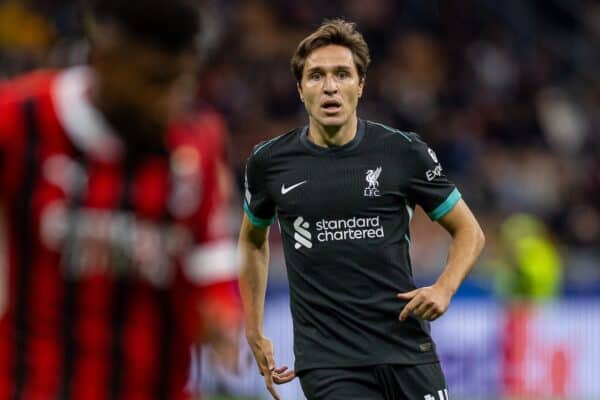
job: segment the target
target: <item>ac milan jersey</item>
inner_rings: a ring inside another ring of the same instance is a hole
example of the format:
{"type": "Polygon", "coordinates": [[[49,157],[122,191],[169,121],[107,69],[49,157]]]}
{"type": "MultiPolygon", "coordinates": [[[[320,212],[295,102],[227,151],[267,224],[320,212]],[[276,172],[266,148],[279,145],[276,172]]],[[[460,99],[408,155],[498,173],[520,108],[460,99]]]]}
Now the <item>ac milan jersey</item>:
{"type": "Polygon", "coordinates": [[[355,138],[344,146],[327,148],[319,147],[307,138],[307,126],[257,145],[247,163],[245,209],[249,219],[256,226],[268,226],[276,216],[280,225],[288,274],[294,330],[295,363],[298,371],[314,368],[366,366],[381,364],[417,364],[437,361],[435,346],[430,336],[428,322],[411,316],[404,323],[397,319],[404,304],[395,294],[415,289],[409,253],[410,240],[409,225],[415,205],[420,205],[434,221],[448,213],[460,199],[460,193],[444,174],[436,155],[416,134],[403,132],[374,122],[359,120],[355,138]]]}
{"type": "Polygon", "coordinates": [[[141,152],[128,148],[88,100],[91,72],[82,66],[59,73],[39,73],[4,84],[0,89],[0,185],[2,193],[6,267],[2,267],[0,338],[0,399],[184,399],[191,344],[203,333],[198,319],[203,307],[221,307],[220,316],[235,314],[234,246],[227,233],[227,198],[229,190],[224,160],[223,126],[218,116],[208,112],[170,126],[164,148],[141,152]]]}

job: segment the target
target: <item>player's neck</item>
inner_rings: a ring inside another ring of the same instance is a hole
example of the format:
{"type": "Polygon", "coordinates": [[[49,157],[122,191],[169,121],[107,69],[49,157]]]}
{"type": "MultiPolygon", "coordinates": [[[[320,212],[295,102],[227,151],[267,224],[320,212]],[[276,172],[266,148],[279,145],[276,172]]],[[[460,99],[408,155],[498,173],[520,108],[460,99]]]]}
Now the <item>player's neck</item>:
{"type": "Polygon", "coordinates": [[[349,119],[347,123],[341,126],[325,126],[310,118],[308,137],[312,142],[321,147],[338,147],[346,144],[353,140],[356,134],[358,121],[356,115],[355,115],[349,119]]]}

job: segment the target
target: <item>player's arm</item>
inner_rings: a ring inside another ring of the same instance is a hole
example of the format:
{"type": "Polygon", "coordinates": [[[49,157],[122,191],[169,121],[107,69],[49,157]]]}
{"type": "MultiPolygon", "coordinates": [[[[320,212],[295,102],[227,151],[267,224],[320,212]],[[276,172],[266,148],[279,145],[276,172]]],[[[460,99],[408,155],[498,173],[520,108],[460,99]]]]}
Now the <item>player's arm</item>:
{"type": "Polygon", "coordinates": [[[451,299],[474,265],[483,248],[485,241],[483,232],[474,216],[465,202],[461,198],[448,213],[441,217],[438,221],[449,233],[452,237],[452,242],[450,247],[446,266],[434,285],[417,289],[407,293],[399,294],[398,298],[409,301],[400,315],[400,320],[404,320],[411,314],[426,320],[435,320],[446,312],[451,299]]]}
{"type": "Polygon", "coordinates": [[[428,215],[430,219],[439,223],[452,235],[452,242],[445,267],[442,273],[434,285],[399,294],[398,298],[407,302],[400,315],[400,320],[404,320],[410,315],[427,320],[434,320],[446,312],[452,297],[469,272],[472,268],[484,245],[484,235],[477,221],[464,201],[461,194],[455,186],[446,176],[435,152],[414,133],[410,145],[411,154],[406,158],[413,162],[408,164],[412,175],[407,192],[411,203],[419,204],[428,215]]]}
{"type": "Polygon", "coordinates": [[[276,210],[276,205],[266,184],[268,172],[268,158],[264,158],[261,152],[269,142],[263,142],[255,147],[247,162],[245,174],[244,214],[238,242],[240,261],[239,283],[246,329],[246,336],[257,363],[260,372],[264,377],[266,386],[274,399],[280,399],[272,383],[285,383],[293,379],[295,375],[293,370],[288,371],[286,366],[276,368],[274,359],[272,342],[264,335],[262,330],[269,261],[269,252],[268,239],[269,227],[274,221],[276,210]]]}
{"type": "Polygon", "coordinates": [[[471,270],[484,247],[485,241],[485,236],[478,222],[464,200],[460,200],[450,212],[437,221],[448,231],[452,238],[452,242],[449,251],[446,266],[435,284],[453,295],[457,290],[471,270]]]}
{"type": "Polygon", "coordinates": [[[246,215],[244,215],[239,237],[238,246],[241,264],[240,263],[239,282],[242,300],[245,323],[246,335],[249,341],[255,341],[262,336],[262,329],[268,272],[269,254],[268,236],[269,226],[263,227],[255,226],[246,215]]]}
{"type": "Polygon", "coordinates": [[[295,376],[295,372],[284,366],[276,368],[274,358],[273,344],[263,333],[262,329],[264,316],[264,309],[268,274],[269,254],[268,236],[269,226],[255,226],[246,215],[244,215],[240,232],[238,245],[241,261],[239,279],[239,283],[244,313],[247,340],[252,350],[260,372],[264,377],[266,386],[274,399],[279,399],[279,395],[274,388],[273,383],[281,384],[291,381],[295,376]]]}

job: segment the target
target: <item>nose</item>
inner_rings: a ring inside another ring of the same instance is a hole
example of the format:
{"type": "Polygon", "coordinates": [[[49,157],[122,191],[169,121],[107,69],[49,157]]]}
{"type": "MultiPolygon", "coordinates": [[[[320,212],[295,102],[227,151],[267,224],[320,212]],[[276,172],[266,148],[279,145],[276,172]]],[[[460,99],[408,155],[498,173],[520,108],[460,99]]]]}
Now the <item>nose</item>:
{"type": "Polygon", "coordinates": [[[333,76],[326,76],[324,80],[323,89],[324,93],[330,95],[337,93],[338,87],[337,89],[337,84],[333,76]]]}

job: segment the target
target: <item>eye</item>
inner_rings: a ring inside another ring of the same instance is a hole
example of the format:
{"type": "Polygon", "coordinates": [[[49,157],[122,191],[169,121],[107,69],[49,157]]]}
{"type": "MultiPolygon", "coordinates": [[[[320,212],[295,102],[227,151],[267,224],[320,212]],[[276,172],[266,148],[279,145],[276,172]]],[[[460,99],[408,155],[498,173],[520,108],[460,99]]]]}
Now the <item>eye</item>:
{"type": "Polygon", "coordinates": [[[312,72],[311,74],[310,72],[309,79],[312,80],[320,80],[322,78],[322,74],[319,72],[312,72]]]}
{"type": "Polygon", "coordinates": [[[349,73],[346,71],[341,70],[343,71],[338,71],[337,76],[340,79],[345,79],[349,77],[349,73]]]}

